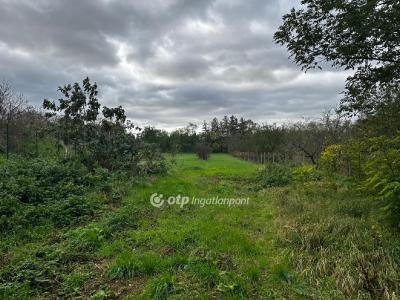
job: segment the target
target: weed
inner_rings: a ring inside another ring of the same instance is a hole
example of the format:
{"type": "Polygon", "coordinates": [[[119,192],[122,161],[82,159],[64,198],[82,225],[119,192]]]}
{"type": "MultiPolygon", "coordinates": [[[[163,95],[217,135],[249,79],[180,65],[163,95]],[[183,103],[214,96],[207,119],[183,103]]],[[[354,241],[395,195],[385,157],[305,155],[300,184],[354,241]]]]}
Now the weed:
{"type": "Polygon", "coordinates": [[[292,182],[292,172],[290,167],[282,164],[274,163],[269,163],[259,172],[258,176],[258,180],[261,186],[265,188],[269,187],[273,187],[286,186],[292,182]]]}
{"type": "Polygon", "coordinates": [[[108,276],[113,279],[121,278],[128,279],[141,275],[151,275],[159,271],[160,271],[161,259],[159,256],[153,253],[138,254],[133,252],[124,252],[119,254],[116,259],[112,262],[107,271],[108,276]]]}
{"type": "Polygon", "coordinates": [[[349,298],[356,298],[371,299],[384,298],[389,299],[400,290],[400,285],[392,280],[399,277],[398,273],[400,253],[400,244],[391,231],[376,222],[376,217],[371,209],[375,204],[368,199],[362,198],[346,191],[328,190],[318,184],[308,186],[308,191],[293,189],[288,193],[284,200],[276,199],[283,217],[280,219],[281,229],[280,245],[293,250],[290,259],[290,264],[296,268],[309,283],[321,292],[328,290],[336,290],[336,293],[349,298]],[[294,207],[298,207],[300,202],[302,207],[301,214],[296,213],[294,207]]]}
{"type": "Polygon", "coordinates": [[[176,287],[175,278],[168,274],[163,274],[152,279],[148,282],[145,288],[145,295],[147,295],[150,299],[159,300],[166,300],[172,295],[178,292],[178,290],[176,287]]]}
{"type": "Polygon", "coordinates": [[[70,245],[74,250],[81,252],[90,252],[95,250],[99,248],[105,240],[103,230],[97,227],[93,226],[81,228],[74,230],[70,231],[68,234],[70,245]]]}

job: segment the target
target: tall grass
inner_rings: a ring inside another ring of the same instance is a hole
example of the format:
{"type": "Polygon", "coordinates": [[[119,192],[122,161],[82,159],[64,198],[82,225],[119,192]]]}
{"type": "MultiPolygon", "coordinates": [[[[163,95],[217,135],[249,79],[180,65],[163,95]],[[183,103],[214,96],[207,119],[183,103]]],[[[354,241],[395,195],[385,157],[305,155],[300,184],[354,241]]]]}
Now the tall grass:
{"type": "Polygon", "coordinates": [[[397,233],[380,222],[377,214],[376,203],[367,198],[358,196],[352,191],[321,182],[311,182],[294,188],[293,186],[276,190],[275,203],[279,210],[278,222],[280,230],[278,242],[280,246],[290,248],[290,260],[291,264],[309,284],[320,290],[328,289],[332,290],[331,296],[359,299],[396,299],[400,294],[400,243],[397,233]]]}

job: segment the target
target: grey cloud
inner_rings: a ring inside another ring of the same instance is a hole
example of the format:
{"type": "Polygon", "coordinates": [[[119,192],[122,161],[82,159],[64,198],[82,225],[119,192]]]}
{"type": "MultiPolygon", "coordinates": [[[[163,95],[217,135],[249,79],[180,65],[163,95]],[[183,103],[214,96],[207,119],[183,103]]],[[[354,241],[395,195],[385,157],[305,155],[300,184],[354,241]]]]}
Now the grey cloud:
{"type": "Polygon", "coordinates": [[[226,114],[235,114],[261,121],[278,121],[294,119],[317,114],[325,109],[336,105],[347,73],[330,70],[309,73],[305,75],[289,60],[286,49],[274,44],[272,36],[281,21],[281,16],[293,6],[299,6],[298,0],[277,0],[273,1],[257,0],[164,0],[142,1],[104,0],[38,0],[34,2],[26,0],[0,0],[0,78],[8,79],[33,102],[38,104],[46,97],[57,97],[56,90],[58,85],[81,80],[87,76],[98,83],[105,105],[123,105],[131,119],[136,123],[172,128],[226,114]]]}

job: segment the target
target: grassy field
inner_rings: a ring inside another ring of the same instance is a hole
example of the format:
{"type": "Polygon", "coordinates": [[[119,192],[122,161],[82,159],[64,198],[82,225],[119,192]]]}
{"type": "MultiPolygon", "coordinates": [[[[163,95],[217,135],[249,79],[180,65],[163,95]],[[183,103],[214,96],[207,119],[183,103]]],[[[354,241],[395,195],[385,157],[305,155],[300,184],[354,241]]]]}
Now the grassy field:
{"type": "Polygon", "coordinates": [[[219,154],[201,162],[195,155],[179,155],[168,175],[152,177],[135,184],[120,202],[111,204],[84,226],[47,233],[28,243],[2,241],[1,272],[2,285],[0,290],[2,298],[26,299],[35,298],[152,299],[341,299],[349,298],[374,299],[381,298],[396,299],[399,282],[398,262],[399,250],[397,239],[376,220],[371,201],[355,196],[353,192],[330,183],[305,183],[276,188],[260,188],[256,178],[257,165],[219,154]],[[249,198],[249,204],[235,205],[169,205],[165,202],[159,209],[151,205],[149,199],[153,193],[162,194],[164,199],[176,195],[201,198],[249,198]]]}

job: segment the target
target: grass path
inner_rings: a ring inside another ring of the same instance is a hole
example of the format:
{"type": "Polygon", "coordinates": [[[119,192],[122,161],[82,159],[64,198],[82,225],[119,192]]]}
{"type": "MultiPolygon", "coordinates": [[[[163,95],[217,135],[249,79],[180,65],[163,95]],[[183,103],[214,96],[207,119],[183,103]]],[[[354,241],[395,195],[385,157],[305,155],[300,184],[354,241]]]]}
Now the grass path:
{"type": "Polygon", "coordinates": [[[227,155],[214,155],[207,161],[200,161],[193,155],[179,155],[176,164],[168,176],[158,177],[153,181],[134,187],[124,201],[119,213],[130,210],[136,211],[140,216],[134,229],[120,231],[111,242],[103,245],[98,251],[98,255],[106,260],[105,276],[112,279],[106,283],[106,289],[114,291],[120,298],[129,294],[131,299],[142,298],[155,298],[162,299],[166,296],[181,299],[224,298],[228,299],[288,297],[292,293],[288,284],[287,270],[281,254],[277,252],[273,243],[275,234],[273,219],[273,209],[269,202],[266,194],[261,194],[253,187],[254,175],[257,168],[255,164],[238,160],[227,155]],[[201,206],[189,204],[182,208],[176,205],[167,205],[157,208],[150,206],[149,198],[152,193],[163,194],[164,198],[178,195],[203,198],[217,197],[224,198],[249,198],[249,204],[236,206],[218,205],[201,206]]]}
{"type": "Polygon", "coordinates": [[[120,293],[121,298],[128,294],[130,299],[346,299],[397,299],[399,284],[398,260],[400,247],[397,234],[388,230],[384,223],[380,224],[375,203],[351,190],[328,180],[299,182],[280,188],[261,188],[256,178],[257,165],[236,159],[227,155],[214,155],[207,161],[200,161],[193,155],[181,155],[168,176],[160,177],[154,181],[133,189],[122,207],[126,209],[131,206],[148,213],[149,218],[141,218],[136,228],[123,232],[121,239],[116,240],[116,252],[110,252],[106,273],[108,277],[120,280],[123,287],[133,281],[133,288],[120,293]],[[176,205],[164,205],[160,208],[150,207],[149,198],[152,193],[163,194],[165,198],[179,194],[191,197],[249,197],[249,204],[238,206],[214,205],[202,207],[188,204],[182,208],[176,205]]]}
{"type": "MultiPolygon", "coordinates": [[[[96,195],[103,204],[92,219],[77,226],[57,228],[50,224],[28,228],[0,241],[0,299],[7,299],[227,299],[397,299],[400,279],[399,267],[400,245],[397,231],[393,231],[380,221],[375,202],[356,193],[352,189],[329,180],[294,182],[288,186],[263,188],[256,178],[257,165],[222,154],[215,154],[207,161],[201,161],[194,155],[179,155],[167,175],[144,178],[132,186],[123,198],[111,199],[104,194],[96,195]],[[153,193],[162,194],[164,199],[177,195],[200,198],[249,198],[249,204],[236,206],[220,205],[169,205],[165,203],[160,207],[151,206],[150,197],[153,193]]],[[[118,187],[124,192],[129,185],[125,179],[118,187]]]]}
{"type": "MultiPolygon", "coordinates": [[[[312,252],[328,245],[325,237],[329,235],[330,226],[317,227],[309,223],[314,217],[316,226],[335,214],[349,215],[342,207],[326,209],[326,218],[319,220],[320,211],[313,205],[318,202],[322,208],[331,203],[348,203],[347,198],[340,202],[338,197],[331,201],[334,194],[328,192],[321,198],[324,187],[303,192],[304,186],[299,189],[294,186],[262,189],[256,179],[258,165],[221,154],[216,154],[206,161],[201,161],[194,155],[178,155],[175,163],[166,175],[145,178],[132,186],[123,198],[110,202],[103,194],[104,204],[93,219],[77,227],[57,228],[44,226],[30,229],[28,238],[17,235],[1,243],[3,249],[7,249],[0,259],[2,284],[0,288],[0,298],[9,299],[244,299],[342,299],[330,296],[335,289],[329,280],[335,267],[336,261],[332,261],[332,272],[327,271],[327,282],[313,284],[314,289],[305,283],[302,273],[315,274],[314,265],[319,266],[320,256],[312,252]],[[165,203],[160,207],[153,207],[150,202],[150,196],[155,193],[162,194],[164,199],[177,195],[200,198],[249,198],[248,204],[232,206],[224,205],[169,205],[165,203]],[[303,261],[312,261],[307,265],[298,265],[296,274],[289,266],[289,259],[300,254],[303,261]],[[301,236],[302,228],[323,228],[309,235],[301,236]],[[303,211],[304,220],[297,218],[298,211],[303,211]],[[311,252],[303,249],[305,244],[310,246],[311,252]],[[281,236],[284,230],[289,236],[281,236]]],[[[361,217],[351,217],[350,224],[365,224],[361,217]]],[[[335,227],[340,231],[342,217],[338,217],[335,227]]],[[[340,257],[342,249],[332,253],[340,257]]],[[[319,275],[310,277],[318,279],[319,275]]]]}

